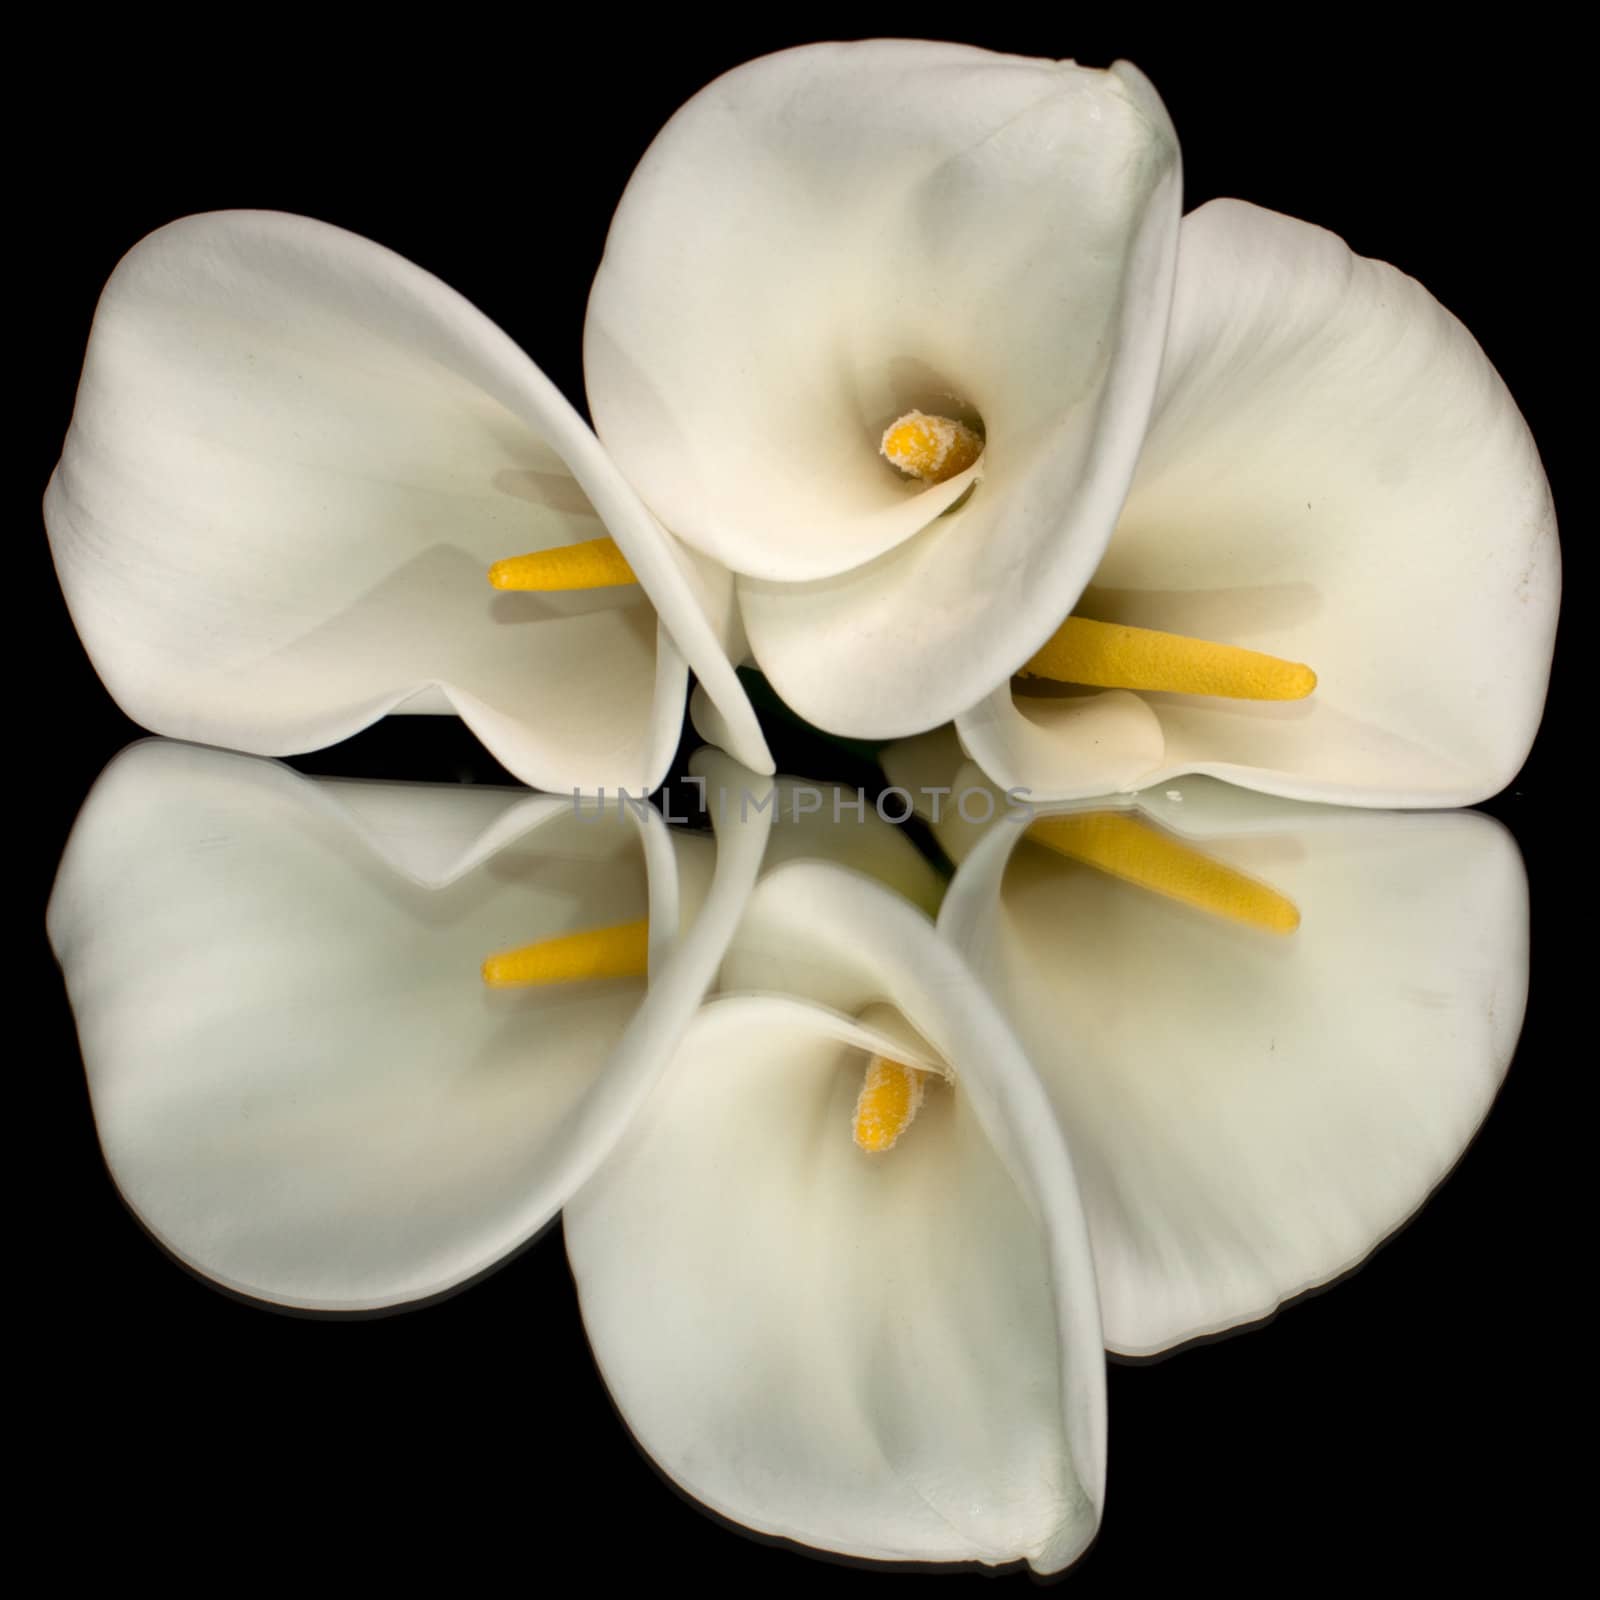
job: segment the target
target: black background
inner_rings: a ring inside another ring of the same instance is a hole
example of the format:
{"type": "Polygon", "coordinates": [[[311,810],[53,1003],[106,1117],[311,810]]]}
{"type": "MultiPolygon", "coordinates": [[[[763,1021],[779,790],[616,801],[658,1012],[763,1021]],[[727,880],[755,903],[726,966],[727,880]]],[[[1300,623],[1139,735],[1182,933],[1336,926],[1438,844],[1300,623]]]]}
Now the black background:
{"type": "MultiPolygon", "coordinates": [[[[278,1315],[229,1300],[166,1261],[122,1208],[99,1157],[68,1011],[39,926],[55,860],[77,805],[106,759],[140,732],[118,713],[82,657],[54,583],[37,505],[64,431],[97,291],[120,255],[152,228],[188,212],[243,205],[309,213],[373,237],[435,272],[503,325],[581,407],[581,316],[611,210],[634,163],[665,116],[714,74],[758,53],[814,38],[907,31],[914,14],[854,12],[851,28],[640,31],[615,16],[506,24],[439,12],[424,37],[395,20],[359,44],[279,22],[248,35],[111,37],[86,25],[26,69],[39,111],[19,148],[15,251],[33,278],[13,305],[27,456],[8,476],[20,490],[13,691],[24,719],[9,764],[24,804],[20,925],[36,986],[16,985],[27,1045],[12,1057],[24,1109],[11,1130],[21,1178],[11,1237],[27,1264],[10,1322],[36,1352],[16,1367],[17,1405],[42,1421],[19,1445],[36,1494],[76,1509],[85,1537],[68,1562],[111,1558],[130,1574],[243,1568],[268,1579],[416,1577],[438,1556],[468,1585],[587,1578],[906,1590],[927,1577],[855,1571],[740,1537],[682,1501],[636,1451],[605,1396],[584,1341],[557,1227],[501,1272],[432,1309],[342,1326],[278,1315]]],[[[1585,1360],[1562,1336],[1590,1257],[1565,1237],[1556,1140],[1593,1053],[1568,1042],[1566,904],[1585,826],[1554,778],[1572,727],[1569,598],[1564,656],[1538,747],[1514,789],[1486,807],[1518,833],[1533,883],[1536,955],[1529,1023],[1506,1086],[1481,1135],[1425,1212],[1350,1279],[1251,1332],[1152,1365],[1112,1367],[1110,1501],[1100,1540],[1066,1582],[1079,1594],[1173,1581],[1255,1589],[1378,1582],[1536,1581],[1564,1533],[1562,1432],[1585,1360]]],[[[1513,20],[1472,41],[1396,37],[1390,17],[1352,12],[1336,39],[1307,35],[1298,20],[1088,21],[1002,31],[975,22],[918,17],[914,30],[1029,54],[1138,62],[1163,94],[1183,140],[1187,206],[1230,194],[1321,223],[1418,277],[1474,331],[1509,384],[1543,449],[1567,535],[1568,595],[1582,601],[1577,435],[1591,331],[1570,271],[1591,181],[1578,146],[1579,85],[1562,60],[1576,45],[1513,20]]],[[[295,764],[308,771],[495,782],[499,769],[453,721],[401,718],[295,764]]]]}

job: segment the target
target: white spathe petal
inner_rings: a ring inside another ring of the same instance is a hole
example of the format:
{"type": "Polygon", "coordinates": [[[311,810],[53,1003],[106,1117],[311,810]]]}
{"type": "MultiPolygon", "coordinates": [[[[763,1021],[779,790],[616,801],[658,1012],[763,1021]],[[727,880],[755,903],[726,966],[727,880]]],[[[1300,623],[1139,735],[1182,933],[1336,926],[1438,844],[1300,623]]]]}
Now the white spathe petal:
{"type": "Polygon", "coordinates": [[[416,696],[454,706],[516,776],[545,788],[654,787],[675,749],[688,657],[746,736],[754,725],[706,610],[715,604],[565,400],[515,345],[456,293],[380,246],[306,217],[234,211],[183,219],[142,240],[119,265],[100,300],[65,452],[45,498],[56,566],[78,630],[112,693],[133,718],[160,732],[277,755],[335,742],[416,696]],[[610,533],[644,584],[575,595],[497,594],[486,581],[494,559],[610,533]],[[658,636],[658,612],[678,648],[658,636]]]}
{"type": "MultiPolygon", "coordinates": [[[[640,541],[629,556],[633,569],[656,606],[672,642],[696,674],[695,693],[713,712],[718,732],[717,744],[739,763],[759,775],[771,775],[775,768],[761,725],[735,668],[749,653],[731,573],[712,560],[678,542],[651,520],[649,525],[657,536],[653,541],[640,541]]],[[[673,730],[674,741],[681,736],[681,706],[674,704],[679,716],[673,730]]]]}
{"type": "Polygon", "coordinates": [[[884,1045],[880,1031],[793,996],[731,996],[711,1002],[617,1152],[568,1207],[563,1223],[590,1339],[611,1393],[643,1447],[689,1493],[743,1525],[832,1551],[879,1559],[1002,1563],[1024,1558],[1046,1573],[1068,1565],[1092,1538],[1104,1492],[1104,1389],[1092,1267],[1067,1157],[1035,1079],[1000,1020],[915,910],[862,878],[819,863],[791,863],[763,879],[750,908],[766,934],[830,942],[851,927],[874,953],[862,984],[876,991],[954,1068],[955,1086],[932,1083],[916,1121],[887,1156],[867,1157],[851,1141],[852,1112],[867,1059],[884,1045]]]}
{"type": "Polygon", "coordinates": [[[598,431],[630,479],[672,532],[740,574],[740,603],[755,655],[790,705],[828,731],[871,737],[914,733],[943,721],[1004,680],[1069,611],[1099,558],[1126,491],[1152,400],[1166,319],[1179,212],[1177,151],[1169,120],[1146,80],[1124,64],[1105,72],[931,42],[873,41],[789,50],[729,72],[681,109],[645,155],[619,207],[591,299],[585,338],[586,384],[598,431]],[[932,488],[901,479],[877,453],[884,427],[910,410],[982,414],[987,449],[977,468],[932,488]],[[935,520],[975,482],[976,492],[949,519],[935,520]]]}
{"type": "MultiPolygon", "coordinates": [[[[1384,263],[1359,258],[1329,232],[1237,201],[1215,201],[1184,220],[1173,319],[1157,410],[1125,512],[1081,610],[1086,615],[1247,646],[1311,665],[1320,681],[1308,701],[1277,705],[1175,695],[1149,695],[1166,747],[1139,784],[1197,771],[1282,795],[1365,804],[1438,807],[1478,801],[1510,783],[1527,753],[1542,711],[1559,596],[1559,555],[1551,496],[1533,440],[1508,391],[1469,332],[1417,282],[1384,263]]],[[[1038,758],[1022,752],[1005,770],[1045,794],[1074,795],[1038,758]]]]}
{"type": "Polygon", "coordinates": [[[974,760],[1004,789],[1019,788],[1040,799],[1067,799],[1137,789],[1161,763],[1166,749],[1159,719],[1144,697],[1126,691],[1049,695],[1047,685],[1034,685],[1035,693],[1019,697],[1006,685],[954,719],[959,739],[974,760]]]}
{"type": "Polygon", "coordinates": [[[568,799],[525,795],[520,805],[454,785],[442,791],[338,783],[328,790],[270,762],[152,741],[117,758],[87,800],[59,872],[48,924],[74,1007],[99,1135],[111,1172],[134,1213],[182,1262],[239,1293],[318,1310],[356,1310],[423,1299],[471,1279],[533,1236],[609,1148],[634,1101],[666,1058],[715,969],[752,872],[731,908],[703,888],[709,839],[669,839],[658,817],[578,816],[568,799]],[[551,935],[650,915],[652,979],[491,992],[478,975],[485,955],[551,935]],[[687,932],[680,926],[679,856],[701,913],[687,932]]]}
{"type": "Polygon", "coordinates": [[[690,721],[695,732],[708,744],[722,750],[727,750],[730,742],[727,724],[715,702],[706,694],[702,686],[696,684],[691,692],[689,701],[690,721]]]}
{"type": "Polygon", "coordinates": [[[1157,818],[1209,855],[1287,894],[1303,916],[1298,932],[1280,937],[1221,920],[1119,882],[997,828],[965,862],[947,896],[940,927],[982,972],[1038,1066],[1074,1154],[1095,1251],[1108,1345],[1140,1355],[1258,1319],[1295,1294],[1337,1278],[1410,1217],[1458,1160],[1500,1087],[1520,1026],[1527,989],[1526,880],[1516,847],[1498,824],[1480,815],[1364,812],[1265,799],[1202,778],[1119,805],[1157,818]]]}

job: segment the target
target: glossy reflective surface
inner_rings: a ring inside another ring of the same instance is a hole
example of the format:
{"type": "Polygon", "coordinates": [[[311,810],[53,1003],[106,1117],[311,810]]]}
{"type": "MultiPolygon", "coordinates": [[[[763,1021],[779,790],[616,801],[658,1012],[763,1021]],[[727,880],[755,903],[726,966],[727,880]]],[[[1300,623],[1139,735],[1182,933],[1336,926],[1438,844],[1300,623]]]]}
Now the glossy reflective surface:
{"type": "MultiPolygon", "coordinates": [[[[1542,1491],[1516,1465],[1549,1389],[1528,1387],[1530,1367],[1543,1360],[1536,1318],[1558,1279],[1550,1244],[1550,1131],[1567,1117],[1552,1050],[1563,995],[1562,939],[1540,928],[1566,878],[1570,834],[1584,823],[1559,807],[1548,768],[1560,701],[1534,760],[1515,791],[1484,808],[1512,829],[1518,851],[1491,824],[1425,818],[1369,846],[1356,836],[1387,825],[1372,818],[1333,822],[1342,948],[1358,959],[1353,971],[1320,957],[1308,1035],[1320,1048],[1348,1033],[1382,1046],[1363,1060],[1382,1076],[1440,1057],[1448,1036],[1457,1061],[1478,1060],[1468,1048],[1471,1016],[1499,1054],[1509,1045],[1513,1003],[1500,1005],[1497,1025],[1489,1003],[1520,988],[1520,854],[1533,884],[1533,1012],[1504,1089],[1489,1109],[1496,1073],[1484,1065],[1444,1142],[1465,1145],[1478,1116],[1489,1112],[1459,1166],[1414,1220],[1347,1282],[1294,1308],[1269,1327],[1149,1367],[1112,1366],[1110,1491],[1101,1537],[1071,1582],[1150,1580],[1196,1569],[1279,1573],[1313,1559],[1343,1573],[1397,1540],[1436,1571],[1518,1560],[1517,1528],[1530,1520],[1542,1491]],[[1439,1029],[1422,1040],[1394,1026],[1394,1008],[1439,1029]],[[1463,1534],[1463,1504],[1504,1508],[1472,1518],[1476,1537],[1463,1534]],[[1393,857],[1363,880],[1350,866],[1393,857]]],[[[125,1442],[156,1434],[175,1439],[209,1476],[232,1476],[248,1488],[225,1502],[199,1492],[181,1516],[196,1539],[243,1542],[287,1505],[303,1516],[324,1515],[337,1489],[364,1503],[381,1496],[456,1524],[464,1493],[480,1518],[521,1528],[529,1568],[567,1551],[611,1553],[639,1565],[691,1562],[712,1578],[815,1581],[821,1571],[799,1557],[739,1541],[670,1494],[632,1446],[591,1361],[559,1231],[464,1292],[407,1316],[335,1331],[226,1298],[174,1268],[121,1205],[101,1157],[70,1024],[49,971],[37,992],[54,1021],[54,1041],[31,1070],[44,1079],[47,1201],[29,1221],[48,1248],[50,1290],[34,1313],[55,1336],[73,1437],[125,1442]],[[509,1440],[521,1464],[514,1478],[489,1462],[509,1440]]],[[[444,922],[463,932],[457,962],[470,1000],[450,984],[451,1002],[489,1020],[469,1076],[498,1079],[467,1123],[506,1142],[492,1159],[470,1154],[459,1170],[510,1198],[516,1164],[529,1157],[509,1037],[544,1002],[516,999],[504,1019],[488,1014],[472,967],[481,954],[525,936],[511,888],[523,880],[570,913],[607,877],[562,850],[553,869],[534,860],[526,833],[439,889],[515,802],[477,792],[506,780],[457,726],[435,719],[392,720],[331,751],[295,763],[301,771],[466,785],[488,824],[400,830],[419,849],[398,861],[325,816],[313,831],[336,843],[310,871],[323,887],[343,873],[388,910],[371,921],[378,935],[403,947],[343,978],[336,998],[347,1022],[377,1021],[420,1060],[427,1040],[419,979],[437,972],[424,938],[444,922]],[[482,905],[496,905],[483,949],[469,923],[482,905]],[[396,977],[399,1005],[373,1004],[396,977]]],[[[1049,925],[1078,939],[1093,963],[1092,993],[1071,1007],[1036,967],[1051,946],[1041,933],[1021,933],[1010,964],[991,948],[1002,989],[1040,986],[1062,1002],[1064,1020],[1094,1010],[1095,1038],[1118,1038],[1117,1018],[1143,1032],[1221,1026],[1235,1058],[1271,1008],[1261,971],[1280,955],[1251,940],[1256,930],[1236,930],[1061,864],[1042,867],[1037,878],[1009,884],[1025,921],[1052,884],[1073,912],[1049,925]],[[1084,923],[1098,918],[1116,936],[1085,936],[1084,923]],[[1241,998],[1231,986],[1250,973],[1258,980],[1241,998]]],[[[1250,194],[1344,229],[1360,247],[1394,258],[1461,312],[1497,360],[1534,424],[1560,488],[1559,432],[1541,418],[1535,358],[1541,297],[1506,293],[1518,263],[1475,229],[1468,253],[1438,221],[1396,231],[1414,208],[1410,180],[1384,191],[1385,151],[1418,131],[1410,122],[1465,127],[1460,106],[1415,101],[1382,135],[1345,150],[1320,181],[1329,187],[1309,195],[1292,188],[1280,151],[1264,182],[1262,171],[1207,174],[1223,158],[1191,136],[1190,187],[1250,194]],[[1510,298],[1517,315],[1497,324],[1495,302],[1510,298]]],[[[341,209],[337,199],[363,188],[338,161],[319,178],[308,161],[292,179],[264,149],[255,170],[264,198],[362,227],[408,250],[485,303],[575,394],[574,319],[585,273],[572,267],[566,334],[554,336],[541,316],[518,323],[525,285],[474,232],[507,182],[500,162],[493,182],[481,176],[440,195],[437,232],[417,222],[415,193],[391,203],[369,188],[365,207],[341,209]]],[[[195,1027],[194,997],[205,997],[209,1026],[226,1034],[238,973],[217,980],[217,967],[259,968],[247,948],[265,911],[235,880],[212,920],[162,948],[144,930],[130,940],[162,987],[162,1015],[179,1033],[195,1027]]],[[[51,728],[49,791],[38,843],[30,846],[42,880],[54,874],[53,849],[98,768],[138,731],[121,722],[77,654],[61,614],[55,712],[71,702],[69,729],[51,728]]],[[[1241,839],[1236,832],[1219,853],[1238,868],[1291,898],[1320,938],[1316,842],[1284,824],[1241,839]]],[[[112,256],[165,215],[241,197],[177,179],[138,217],[81,226],[95,246],[77,253],[84,284],[67,285],[65,325],[79,325],[112,256]]],[[[659,116],[707,75],[695,62],[637,128],[592,135],[588,161],[555,177],[548,205],[570,219],[584,210],[589,186],[612,193],[659,116]]],[[[1177,116],[1184,101],[1251,107],[1249,116],[1212,111],[1240,149],[1256,150],[1263,96],[1301,99],[1271,77],[1238,77],[1225,94],[1176,70],[1160,78],[1177,116]]],[[[385,1126],[389,1144],[358,1136],[352,1148],[402,1176],[412,1159],[423,1174],[438,1172],[423,1150],[431,1139],[452,1147],[470,1136],[447,1119],[420,1116],[416,1132],[385,1126]]],[[[1320,1103],[1346,1117],[1371,1114],[1372,1137],[1358,1140],[1380,1179],[1399,1135],[1428,1133],[1427,1107],[1377,1108],[1380,1080],[1351,1109],[1347,1101],[1320,1103]]],[[[772,738],[782,772],[873,782],[873,765],[861,751],[826,751],[778,722],[772,738]]],[[[1468,174],[1429,172],[1440,213],[1497,183],[1509,135],[1471,145],[1468,174]]],[[[291,947],[318,980],[362,952],[362,911],[291,947]]],[[[644,848],[618,829],[618,903],[595,914],[610,920],[654,906],[644,848]]],[[[1454,1158],[1435,1142],[1432,1164],[1363,1219],[1370,1242],[1400,1222],[1454,1158]]],[[[305,1006],[276,1000],[242,1019],[245,1036],[266,1061],[273,1045],[310,1026],[305,1006]]],[[[1329,1251],[1268,1284],[1269,1299],[1326,1276],[1360,1248],[1339,1240],[1347,1214],[1326,1212],[1329,1251]]],[[[925,895],[931,828],[908,828],[918,853],[897,852],[899,892],[925,895]]],[[[295,906],[277,832],[262,846],[276,919],[295,906]]],[[[162,1140],[182,1130],[192,1079],[140,1118],[162,1140]]],[[[125,1195],[148,1224],[160,1207],[108,1152],[125,1195]]],[[[207,782],[186,778],[156,818],[169,829],[207,782]]],[[[100,879],[85,893],[84,940],[114,903],[100,879]]],[[[935,1110],[906,1133],[901,1156],[942,1135],[935,1110]]],[[[1042,1055],[1070,1039],[1070,1022],[1041,1024],[1032,1047],[1042,1055]]],[[[1360,1075],[1340,1076],[1338,1051],[1317,1056],[1332,1092],[1355,1088],[1360,1075]]],[[[538,1226],[531,1214],[503,1224],[483,1257],[538,1226]]],[[[115,849],[132,848],[132,862],[153,871],[156,856],[116,824],[115,849]]],[[[376,1217],[408,1249],[418,1241],[386,1204],[376,1217]]],[[[1146,1041],[1167,1071],[1184,1070],[1167,1036],[1146,1041]]],[[[384,1126],[373,1105],[352,1107],[347,1131],[384,1126]]],[[[1113,41],[1155,74],[1160,64],[1139,41],[1113,41]]],[[[151,1060],[171,1069],[171,1035],[152,1042],[151,1060]]],[[[1137,1207],[1119,1206],[1114,1182],[1101,1203],[1125,1220],[1137,1207]]],[[[444,1276],[471,1274],[480,1261],[457,1256],[444,1276]]],[[[60,361],[61,406],[75,376],[72,360],[60,361]]],[[[1182,1193],[1172,1201],[1183,1226],[1196,1208],[1182,1193]]],[[[194,1259],[168,1220],[163,1242],[194,1259]]],[[[170,923],[182,910],[176,894],[156,909],[170,923]]],[[[831,1581],[877,1583],[873,1574],[825,1574],[831,1581]]],[[[693,793],[675,787],[674,812],[686,814],[693,793]]],[[[727,62],[744,58],[750,45],[728,43],[727,62]]],[[[1094,1158],[1114,1178],[1117,1151],[1094,1158]]],[[[609,200],[590,204],[601,233],[609,200]]],[[[1051,48],[1027,40],[995,41],[1023,50],[1051,48]]],[[[1182,1138],[1196,1135],[1196,1116],[1183,1118],[1182,1138]]]]}

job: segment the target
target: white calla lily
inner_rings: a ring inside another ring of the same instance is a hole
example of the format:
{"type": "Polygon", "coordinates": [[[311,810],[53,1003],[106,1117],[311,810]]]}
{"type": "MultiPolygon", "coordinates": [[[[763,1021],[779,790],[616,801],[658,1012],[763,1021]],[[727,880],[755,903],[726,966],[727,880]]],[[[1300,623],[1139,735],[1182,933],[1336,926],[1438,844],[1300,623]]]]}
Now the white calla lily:
{"type": "Polygon", "coordinates": [[[1083,1552],[1100,1521],[1105,1471],[1104,1367],[1092,1261],[1069,1158],[1036,1075],[973,976],[915,908],[866,878],[821,861],[786,861],[758,884],[723,967],[724,993],[707,1004],[622,1143],[566,1210],[563,1226],[586,1325],[603,1378],[641,1446],[688,1494],[744,1526],[826,1550],[881,1560],[1017,1562],[1056,1572],[1083,1552]],[[863,1073],[877,1060],[916,1077],[923,1104],[892,1148],[861,1148],[863,1073]]]}
{"type": "Polygon", "coordinates": [[[982,975],[1030,1054],[1073,1151],[1094,1247],[1108,1346],[1144,1355],[1264,1317],[1290,1297],[1338,1277],[1408,1219],[1457,1162],[1494,1099],[1515,1047],[1527,995],[1527,885],[1519,853],[1506,831],[1483,815],[1362,811],[1273,799],[1201,778],[1172,789],[1043,809],[1029,828],[999,821],[981,840],[951,836],[967,853],[941,907],[940,930],[982,975]]]}
{"type": "Polygon", "coordinates": [[[1239,647],[1310,667],[1316,685],[1307,698],[1270,700],[1201,692],[1128,692],[1142,685],[1125,676],[1089,677],[1107,692],[1053,694],[1035,678],[1004,686],[955,720],[964,746],[998,784],[1050,799],[1129,791],[1197,772],[1282,796],[1377,806],[1447,806],[1481,801],[1513,780],[1538,728],[1549,671],[1561,578],[1550,491],[1530,434],[1505,386],[1469,332],[1415,281],[1384,263],[1359,258],[1328,231],[1236,201],[1215,201],[1183,220],[1173,315],[1156,408],[1129,500],[1077,612],[1096,621],[1239,647]]]}
{"type": "Polygon", "coordinates": [[[770,818],[761,815],[708,836],[670,833],[651,809],[578,809],[570,798],[505,790],[308,780],[269,761],[151,740],[116,758],[87,800],[60,867],[48,924],[74,1009],[101,1144],[118,1189],[150,1233],[193,1270],[239,1293],[286,1306],[351,1312],[437,1296],[487,1270],[535,1235],[606,1153],[695,1013],[753,884],[770,818]],[[517,989],[487,987],[479,966],[508,947],[531,948],[544,983],[517,989]]]}
{"type": "Polygon", "coordinates": [[[277,756],[331,745],[393,710],[455,710],[518,779],[549,790],[654,789],[678,746],[689,665],[720,708],[729,749],[757,770],[771,770],[763,739],[725,650],[734,633],[727,576],[693,559],[664,534],[569,403],[505,334],[439,280],[372,242],[308,218],[261,212],[226,212],[181,219],[139,242],[111,276],[97,310],[70,432],[44,504],[57,569],[78,631],[111,693],[134,720],[162,734],[277,756]],[[626,575],[582,592],[496,593],[485,571],[502,558],[611,537],[626,557],[626,575]]]}
{"type": "Polygon", "coordinates": [[[966,709],[1039,647],[1074,603],[1100,559],[1132,475],[1154,392],[1171,287],[1180,206],[1177,142],[1159,98],[1130,65],[1100,71],[940,43],[879,40],[787,50],[728,72],[682,108],[647,151],[619,205],[591,298],[585,333],[585,381],[598,432],[624,473],[674,535],[738,575],[739,606],[755,656],[783,698],[807,719],[836,733],[880,738],[922,731],[966,709]],[[916,413],[973,428],[982,458],[936,482],[898,472],[879,452],[892,423],[916,413]]]}

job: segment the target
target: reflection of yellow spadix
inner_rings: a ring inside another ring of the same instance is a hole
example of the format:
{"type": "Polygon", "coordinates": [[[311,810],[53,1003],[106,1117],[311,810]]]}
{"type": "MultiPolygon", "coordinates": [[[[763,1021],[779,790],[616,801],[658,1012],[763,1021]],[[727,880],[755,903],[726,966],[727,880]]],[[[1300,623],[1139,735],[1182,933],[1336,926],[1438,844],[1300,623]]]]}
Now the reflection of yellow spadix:
{"type": "Polygon", "coordinates": [[[487,957],[482,966],[483,982],[494,987],[545,985],[591,980],[646,976],[648,968],[648,919],[558,936],[487,957]]]}
{"type": "Polygon", "coordinates": [[[1126,812],[1099,811],[1040,818],[1031,825],[1027,837],[1068,858],[1087,864],[1122,880],[1212,914],[1280,935],[1296,931],[1301,915],[1293,902],[1269,887],[1221,863],[1126,812]]]}
{"type": "Polygon", "coordinates": [[[922,1102],[928,1073],[882,1056],[874,1056],[868,1066],[854,1113],[853,1132],[855,1142],[864,1152],[877,1153],[889,1150],[913,1120],[922,1102]]]}

